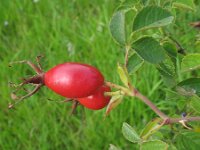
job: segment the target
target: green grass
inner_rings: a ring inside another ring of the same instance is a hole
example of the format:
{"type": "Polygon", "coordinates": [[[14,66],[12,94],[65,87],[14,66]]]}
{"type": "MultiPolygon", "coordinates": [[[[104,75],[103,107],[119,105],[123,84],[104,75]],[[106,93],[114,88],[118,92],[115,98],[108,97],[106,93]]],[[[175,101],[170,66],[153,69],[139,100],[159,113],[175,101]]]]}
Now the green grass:
{"type": "MultiPolygon", "coordinates": [[[[111,37],[108,28],[109,21],[111,16],[119,2],[113,0],[109,1],[105,0],[99,1],[82,0],[78,1],[53,1],[41,0],[36,3],[24,0],[12,1],[0,0],[0,69],[0,77],[0,150],[33,150],[37,149],[44,150],[66,149],[73,150],[97,150],[108,149],[110,143],[114,144],[124,149],[133,149],[133,145],[124,139],[121,132],[121,127],[123,122],[127,122],[140,129],[155,115],[152,111],[139,101],[128,98],[104,120],[104,116],[105,109],[98,111],[92,111],[79,106],[76,115],[70,116],[71,103],[57,103],[48,101],[47,98],[58,100],[63,99],[45,87],[35,95],[16,106],[16,109],[8,110],[7,107],[9,102],[11,102],[10,95],[11,89],[8,85],[9,81],[19,83],[21,77],[26,77],[35,73],[25,65],[15,65],[11,68],[8,67],[9,62],[20,60],[30,60],[35,61],[36,56],[42,54],[45,56],[42,60],[42,66],[47,70],[59,63],[70,61],[75,61],[87,63],[97,67],[101,70],[107,80],[120,84],[116,69],[116,64],[123,61],[123,52],[114,42],[111,37]],[[8,25],[4,24],[8,21],[8,25]]],[[[163,86],[161,82],[161,78],[153,67],[147,64],[136,76],[133,76],[133,82],[140,91],[150,97],[154,102],[158,102],[164,97],[163,92],[163,86]]],[[[182,37],[185,39],[180,39],[184,44],[195,37],[188,38],[182,37]]],[[[195,19],[190,17],[191,21],[195,19]]]]}

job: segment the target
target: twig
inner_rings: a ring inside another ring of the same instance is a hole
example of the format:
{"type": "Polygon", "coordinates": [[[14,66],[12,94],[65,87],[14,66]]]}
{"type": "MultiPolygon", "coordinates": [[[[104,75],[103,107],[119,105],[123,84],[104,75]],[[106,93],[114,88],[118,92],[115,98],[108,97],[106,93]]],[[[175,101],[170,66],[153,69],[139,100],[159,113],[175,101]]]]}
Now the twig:
{"type": "Polygon", "coordinates": [[[155,113],[163,119],[164,119],[164,120],[169,118],[169,117],[157,108],[147,97],[143,95],[138,91],[135,89],[134,92],[135,97],[137,97],[138,98],[151,108],[155,113]]]}
{"type": "Polygon", "coordinates": [[[185,124],[186,122],[199,121],[200,121],[200,116],[190,117],[188,117],[172,118],[168,116],[164,113],[157,107],[145,96],[140,93],[137,89],[133,88],[133,89],[130,93],[130,89],[128,89],[119,85],[113,84],[115,83],[107,82],[106,81],[106,85],[107,85],[114,88],[121,90],[127,95],[132,97],[136,97],[138,98],[152,109],[159,117],[163,119],[163,121],[162,125],[166,125],[170,124],[177,123],[185,124]]]}
{"type": "Polygon", "coordinates": [[[169,117],[164,113],[157,108],[147,97],[143,95],[138,91],[135,88],[133,92],[135,96],[136,97],[137,97],[152,109],[157,115],[161,117],[164,121],[163,125],[166,125],[175,123],[179,123],[183,124],[187,122],[196,121],[200,121],[200,116],[193,117],[189,117],[171,118],[169,117]]]}

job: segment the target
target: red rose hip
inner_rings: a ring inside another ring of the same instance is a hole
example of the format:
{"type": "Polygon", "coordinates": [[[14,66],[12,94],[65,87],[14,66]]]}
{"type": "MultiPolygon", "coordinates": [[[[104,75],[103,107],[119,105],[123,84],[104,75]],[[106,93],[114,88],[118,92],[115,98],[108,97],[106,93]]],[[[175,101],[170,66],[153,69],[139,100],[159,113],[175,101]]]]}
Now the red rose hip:
{"type": "Polygon", "coordinates": [[[44,84],[49,88],[58,94],[65,97],[70,98],[76,98],[85,97],[95,92],[98,88],[102,86],[104,82],[104,78],[102,74],[95,68],[89,65],[85,64],[78,63],[72,62],[67,62],[69,63],[64,63],[56,66],[51,69],[44,74],[44,84]]]}
{"type": "Polygon", "coordinates": [[[107,96],[104,96],[105,91],[106,92],[110,92],[111,91],[110,87],[109,87],[105,85],[101,86],[97,91],[96,89],[95,93],[89,96],[83,98],[79,98],[76,100],[80,101],[78,102],[87,108],[94,110],[98,110],[103,108],[108,105],[109,102],[111,97],[107,96]]]}

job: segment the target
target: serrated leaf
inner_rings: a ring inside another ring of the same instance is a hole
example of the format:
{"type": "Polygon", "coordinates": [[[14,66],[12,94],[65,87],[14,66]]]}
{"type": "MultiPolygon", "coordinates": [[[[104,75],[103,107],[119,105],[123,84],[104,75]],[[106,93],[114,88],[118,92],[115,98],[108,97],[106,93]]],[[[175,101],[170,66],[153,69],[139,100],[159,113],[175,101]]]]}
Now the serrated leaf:
{"type": "Polygon", "coordinates": [[[123,97],[122,95],[116,95],[112,96],[112,97],[107,107],[106,111],[106,115],[108,115],[110,112],[112,110],[118,106],[122,101],[123,97]]]}
{"type": "Polygon", "coordinates": [[[132,127],[127,123],[123,123],[122,130],[123,136],[129,141],[135,143],[140,142],[141,139],[140,138],[136,131],[135,131],[133,127],[132,127]]]}
{"type": "Polygon", "coordinates": [[[190,104],[191,106],[196,112],[200,113],[200,98],[196,96],[192,97],[190,104]]]}
{"type": "Polygon", "coordinates": [[[180,149],[181,150],[198,150],[200,146],[200,134],[195,132],[184,132],[186,133],[182,133],[177,136],[176,136],[175,140],[176,142],[176,146],[178,150],[180,149]]]}
{"type": "Polygon", "coordinates": [[[109,150],[121,150],[121,148],[119,148],[112,144],[110,144],[109,150]]]}
{"type": "Polygon", "coordinates": [[[162,46],[154,39],[150,37],[144,37],[142,38],[141,38],[132,44],[132,48],[137,52],[137,54],[141,56],[144,60],[154,64],[159,63],[165,60],[165,52],[162,46]]]}
{"type": "Polygon", "coordinates": [[[196,53],[197,54],[189,54],[182,59],[182,61],[181,65],[182,71],[191,71],[193,70],[200,69],[200,54],[196,53]]]}
{"type": "Polygon", "coordinates": [[[168,144],[162,141],[156,140],[155,141],[151,141],[145,142],[141,144],[140,150],[167,150],[169,146],[168,144]]]}
{"type": "Polygon", "coordinates": [[[161,124],[160,124],[162,120],[163,119],[157,118],[153,120],[148,123],[142,131],[140,135],[141,138],[145,140],[149,138],[149,136],[150,136],[160,129],[162,126],[161,124]]]}
{"type": "Polygon", "coordinates": [[[153,6],[146,6],[148,7],[144,7],[137,15],[134,20],[133,27],[133,31],[139,30],[143,30],[151,28],[160,27],[168,25],[172,22],[174,18],[172,14],[168,11],[162,8],[163,7],[153,6]]]}
{"type": "Polygon", "coordinates": [[[119,64],[118,65],[117,70],[121,80],[126,87],[129,87],[129,76],[126,68],[122,66],[119,64]]]}
{"type": "Polygon", "coordinates": [[[188,10],[195,10],[195,6],[193,0],[176,0],[173,4],[174,7],[178,8],[182,8],[188,10]]]}
{"type": "Polygon", "coordinates": [[[196,95],[200,96],[200,78],[191,78],[184,80],[177,85],[177,90],[179,94],[186,96],[192,96],[196,95]]]}
{"type": "Polygon", "coordinates": [[[126,40],[125,31],[125,12],[122,10],[115,12],[111,19],[110,24],[110,31],[112,36],[117,43],[121,45],[124,45],[126,40]]]}
{"type": "Polygon", "coordinates": [[[127,67],[129,74],[133,74],[134,73],[144,64],[144,60],[139,57],[135,52],[134,54],[133,54],[129,57],[127,67]]]}

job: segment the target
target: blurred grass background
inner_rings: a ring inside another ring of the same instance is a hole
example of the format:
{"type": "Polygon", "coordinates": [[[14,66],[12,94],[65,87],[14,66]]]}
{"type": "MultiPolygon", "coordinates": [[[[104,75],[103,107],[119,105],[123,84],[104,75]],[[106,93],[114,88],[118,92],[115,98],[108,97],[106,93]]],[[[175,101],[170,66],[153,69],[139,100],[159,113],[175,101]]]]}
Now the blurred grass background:
{"type": "MultiPolygon", "coordinates": [[[[65,0],[56,1],[40,0],[16,0],[10,1],[4,0],[0,0],[0,80],[0,150],[36,150],[34,149],[46,150],[64,149],[71,150],[98,150],[107,149],[111,143],[125,149],[133,149],[134,145],[123,138],[121,131],[122,122],[126,122],[140,129],[152,118],[156,116],[150,109],[140,102],[127,97],[122,104],[117,108],[104,120],[104,116],[105,109],[97,111],[92,111],[79,106],[76,115],[70,116],[71,103],[59,103],[48,101],[47,98],[58,100],[63,99],[45,87],[35,95],[16,106],[16,109],[8,110],[7,107],[9,102],[11,102],[10,95],[11,89],[8,85],[9,80],[18,84],[21,77],[26,77],[35,73],[26,65],[15,65],[11,68],[8,67],[9,62],[20,60],[30,60],[35,61],[35,57],[41,54],[45,56],[41,62],[45,71],[60,63],[70,61],[76,61],[90,64],[100,69],[108,81],[120,83],[116,70],[116,66],[117,62],[123,62],[123,54],[122,49],[115,44],[110,35],[108,28],[109,21],[111,16],[119,2],[114,0],[101,0],[97,1],[83,0],[65,0]]],[[[164,92],[164,87],[157,71],[151,65],[147,64],[133,78],[133,82],[140,91],[146,95],[158,105],[163,110],[169,112],[173,105],[169,105],[163,101],[165,97],[164,92]]],[[[180,40],[186,48],[192,51],[197,51],[199,47],[193,44],[197,31],[188,26],[189,22],[197,20],[199,16],[189,12],[178,13],[177,20],[187,20],[188,22],[177,22],[177,27],[182,30],[175,30],[180,40]]]]}

